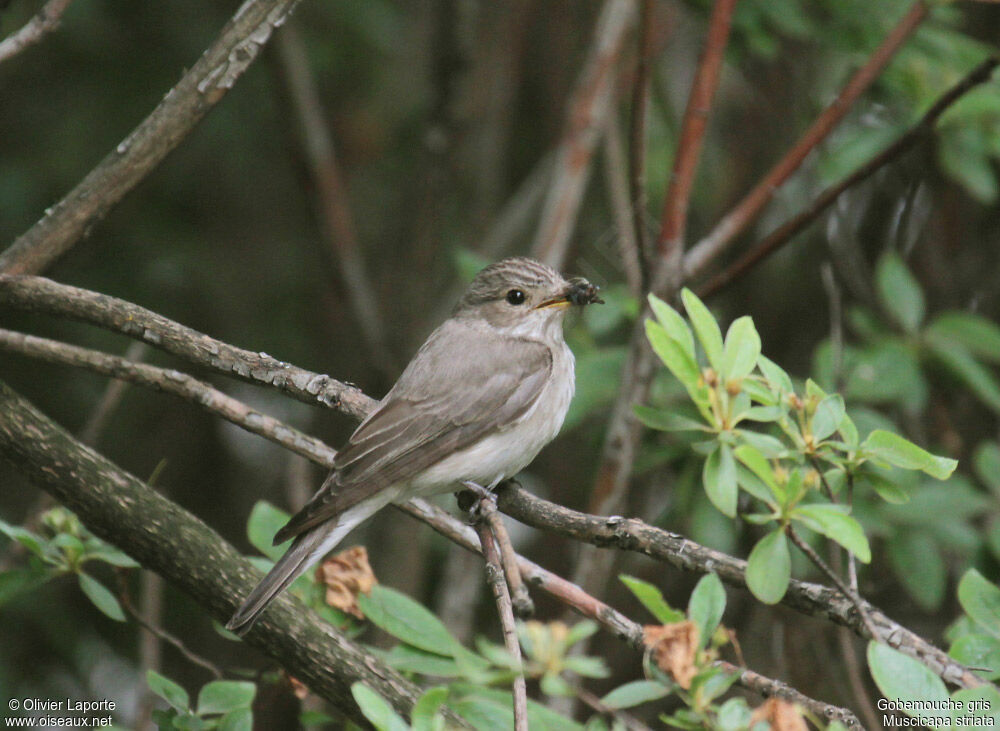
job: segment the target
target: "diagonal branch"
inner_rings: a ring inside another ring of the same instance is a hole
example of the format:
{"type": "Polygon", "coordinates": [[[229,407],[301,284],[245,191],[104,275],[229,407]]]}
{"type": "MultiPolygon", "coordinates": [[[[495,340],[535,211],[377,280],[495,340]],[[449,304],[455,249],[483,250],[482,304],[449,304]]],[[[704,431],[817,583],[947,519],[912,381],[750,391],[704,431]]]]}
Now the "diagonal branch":
{"type": "Polygon", "coordinates": [[[278,360],[264,353],[256,353],[229,345],[134,304],[102,294],[58,283],[42,277],[0,275],[0,305],[74,319],[137,339],[196,364],[254,384],[272,386],[301,401],[327,406],[359,418],[368,413],[376,402],[355,386],[337,381],[327,376],[308,371],[278,360]]]}
{"type": "MultiPolygon", "coordinates": [[[[207,525],[75,439],[4,384],[0,383],[0,453],[26,474],[32,482],[75,512],[92,533],[122,548],[145,567],[163,576],[189,595],[218,620],[225,620],[261,575],[242,556],[207,525]]],[[[360,680],[377,692],[399,711],[407,714],[421,693],[418,687],[334,629],[288,595],[282,595],[245,638],[247,642],[270,657],[358,722],[364,722],[349,690],[352,683],[360,680]]],[[[449,723],[463,724],[460,718],[450,714],[449,723]]]]}
{"type": "Polygon", "coordinates": [[[921,0],[916,0],[902,19],[890,32],[864,65],[854,75],[834,100],[818,117],[792,148],[730,212],[723,217],[713,230],[688,252],[684,260],[684,274],[688,280],[698,275],[727,248],[729,244],[757,218],[774,194],[799,167],[814,148],[825,139],[846,114],[861,95],[875,81],[904,42],[914,33],[928,13],[928,6],[921,0]]]}
{"type": "Polygon", "coordinates": [[[245,0],[213,43],[152,112],[71,191],[0,255],[0,272],[11,274],[39,273],[51,264],[75,244],[178,145],[235,83],[257,56],[277,26],[282,25],[299,0],[245,0]]]}
{"type": "Polygon", "coordinates": [[[569,101],[566,128],[557,153],[554,172],[533,247],[533,256],[560,269],[566,257],[569,242],[589,174],[593,154],[611,108],[614,95],[615,67],[629,29],[635,20],[636,12],[635,0],[607,0],[601,10],[597,23],[594,42],[574,92],[569,101]]]}
{"type": "MultiPolygon", "coordinates": [[[[640,553],[683,570],[702,574],[715,572],[724,582],[746,589],[746,562],[698,544],[680,535],[654,527],[638,519],[589,515],[541,499],[511,483],[505,483],[498,491],[498,505],[503,512],[527,525],[603,548],[611,548],[640,553]]],[[[870,618],[885,643],[918,660],[946,681],[964,687],[978,687],[985,683],[942,651],[891,619],[867,601],[861,600],[870,618]]],[[[833,588],[793,579],[781,604],[807,615],[821,617],[850,629],[858,636],[871,637],[852,601],[833,588]]]]}
{"type": "Polygon", "coordinates": [[[49,0],[31,20],[17,31],[0,41],[0,63],[16,55],[32,45],[37,44],[48,34],[57,29],[65,11],[73,0],[49,0]]]}
{"type": "Polygon", "coordinates": [[[929,135],[941,114],[973,88],[990,80],[993,72],[1000,62],[1000,58],[992,55],[978,65],[961,80],[938,99],[919,121],[883,150],[839,182],[820,193],[810,205],[776,229],[700,289],[699,296],[708,297],[722,289],[780,248],[819,217],[844,191],[862,182],[886,165],[910,150],[929,135]]]}
{"type": "Polygon", "coordinates": [[[657,254],[662,266],[665,261],[675,261],[683,247],[690,196],[705,133],[724,58],[724,53],[728,40],[732,15],[738,0],[716,0],[712,12],[705,44],[687,102],[671,178],[664,203],[660,231],[657,242],[657,254]]]}
{"type": "Polygon", "coordinates": [[[0,349],[60,364],[79,367],[107,376],[184,398],[250,432],[254,433],[328,468],[332,466],[335,453],[321,441],[256,410],[203,382],[177,370],[162,368],[48,339],[0,329],[0,349]]]}

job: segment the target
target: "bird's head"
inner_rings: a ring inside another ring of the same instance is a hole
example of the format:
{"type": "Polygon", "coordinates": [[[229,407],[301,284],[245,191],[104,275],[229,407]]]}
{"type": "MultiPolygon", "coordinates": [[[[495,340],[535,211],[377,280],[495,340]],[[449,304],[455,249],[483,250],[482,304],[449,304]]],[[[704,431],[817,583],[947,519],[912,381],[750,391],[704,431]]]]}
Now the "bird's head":
{"type": "Polygon", "coordinates": [[[583,278],[566,279],[554,269],[534,259],[515,257],[502,260],[485,268],[479,272],[459,302],[454,313],[456,317],[481,317],[495,327],[510,331],[542,334],[554,325],[559,325],[569,307],[603,302],[598,295],[598,288],[583,278]]]}

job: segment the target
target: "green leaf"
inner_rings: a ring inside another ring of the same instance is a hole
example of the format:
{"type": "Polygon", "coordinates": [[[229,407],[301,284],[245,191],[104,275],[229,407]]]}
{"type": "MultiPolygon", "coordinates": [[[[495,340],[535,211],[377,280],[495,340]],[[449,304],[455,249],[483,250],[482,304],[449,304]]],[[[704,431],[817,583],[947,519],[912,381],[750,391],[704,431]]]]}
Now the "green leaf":
{"type": "Polygon", "coordinates": [[[833,394],[823,399],[817,406],[811,421],[810,429],[815,441],[819,442],[829,437],[837,431],[845,416],[845,407],[843,399],[839,394],[833,394]]]}
{"type": "Polygon", "coordinates": [[[360,682],[355,682],[351,687],[352,694],[365,718],[379,731],[408,731],[409,727],[406,723],[379,694],[360,682]]]}
{"type": "Polygon", "coordinates": [[[448,657],[454,656],[456,652],[464,649],[436,616],[419,603],[401,593],[377,583],[369,594],[359,594],[358,599],[361,610],[367,619],[391,635],[417,648],[448,657]]]}
{"type": "Polygon", "coordinates": [[[601,703],[605,706],[615,710],[626,709],[665,697],[669,694],[669,689],[661,683],[647,680],[640,680],[627,683],[616,688],[601,698],[601,703]]]}
{"type": "Polygon", "coordinates": [[[761,601],[767,604],[775,604],[784,596],[790,580],[791,570],[791,561],[786,537],[780,528],[765,536],[755,545],[748,559],[746,574],[747,585],[751,592],[761,601]]]}
{"type": "Polygon", "coordinates": [[[969,569],[963,576],[959,583],[958,590],[958,599],[963,609],[977,625],[994,637],[1000,638],[1000,588],[988,580],[976,569],[969,569]]]}
{"type": "Polygon", "coordinates": [[[989,362],[1000,363],[1000,326],[985,317],[969,312],[953,311],[943,313],[933,320],[925,332],[938,341],[948,341],[959,344],[971,353],[989,362]]]}
{"type": "MultiPolygon", "coordinates": [[[[885,645],[872,641],[868,644],[867,657],[870,671],[875,682],[884,697],[891,700],[929,702],[942,709],[934,711],[933,715],[949,717],[951,712],[946,710],[949,695],[943,681],[923,664],[885,645]]],[[[931,715],[923,711],[904,711],[911,715],[931,715]]],[[[952,727],[950,722],[943,729],[952,727]]]]}
{"type": "Polygon", "coordinates": [[[710,453],[705,462],[703,469],[703,481],[706,493],[711,501],[721,512],[729,517],[735,517],[736,513],[738,493],[736,465],[731,447],[726,444],[719,444],[718,448],[710,453]]]}
{"type": "Polygon", "coordinates": [[[871,487],[882,499],[891,504],[904,504],[910,501],[910,495],[905,489],[894,482],[881,475],[874,473],[867,472],[859,475],[856,479],[856,485],[871,487]]]}
{"type": "Polygon", "coordinates": [[[89,575],[81,572],[78,576],[79,586],[84,593],[97,608],[104,614],[115,621],[124,622],[125,616],[117,599],[105,586],[89,575]]]}
{"type": "Polygon", "coordinates": [[[256,686],[253,682],[217,680],[209,683],[202,687],[198,697],[197,710],[198,715],[215,714],[224,714],[240,708],[250,708],[256,692],[256,686]]]}
{"type": "Polygon", "coordinates": [[[448,687],[438,686],[429,689],[423,693],[414,706],[411,715],[411,724],[413,731],[434,731],[434,719],[437,714],[448,698],[448,687]]]}
{"type": "Polygon", "coordinates": [[[720,622],[726,606],[726,594],[721,582],[715,573],[707,573],[697,584],[690,598],[688,608],[688,616],[699,628],[699,649],[707,646],[720,622]]]}
{"type": "Polygon", "coordinates": [[[610,676],[610,671],[602,658],[597,657],[577,656],[571,655],[563,658],[563,667],[569,671],[583,677],[594,678],[604,678],[610,676]]]}
{"type": "Polygon", "coordinates": [[[462,670],[453,658],[447,657],[434,653],[427,652],[405,644],[399,644],[384,655],[387,664],[396,669],[405,672],[418,673],[424,675],[443,678],[458,677],[462,674],[462,670]]]}
{"type": "Polygon", "coordinates": [[[153,693],[163,699],[173,708],[180,712],[185,712],[189,710],[189,697],[186,691],[175,682],[152,670],[148,670],[146,676],[148,686],[153,693]]]}
{"type": "Polygon", "coordinates": [[[662,624],[670,624],[685,620],[685,614],[671,607],[663,597],[659,589],[649,583],[634,577],[622,574],[619,578],[653,616],[662,624]]]}
{"type": "Polygon", "coordinates": [[[973,457],[974,467],[977,475],[990,489],[996,496],[1000,496],[1000,446],[992,442],[983,442],[977,448],[973,457]]]}
{"type": "Polygon", "coordinates": [[[916,603],[926,611],[933,611],[939,608],[944,598],[947,581],[947,569],[938,546],[932,536],[923,531],[899,530],[887,543],[888,555],[894,572],[916,603]]]}
{"type": "Polygon", "coordinates": [[[678,343],[694,362],[695,359],[694,338],[690,328],[682,316],[671,306],[651,293],[648,298],[652,311],[669,336],[678,343]]]}
{"type": "Polygon", "coordinates": [[[682,345],[668,335],[667,331],[660,324],[648,319],[645,324],[646,335],[654,351],[660,359],[692,395],[697,392],[700,373],[697,363],[692,356],[687,353],[682,345]]]}
{"type": "Polygon", "coordinates": [[[138,568],[140,564],[123,552],[106,544],[93,549],[85,545],[85,551],[84,555],[87,560],[94,560],[107,563],[119,568],[138,568]]]}
{"type": "Polygon", "coordinates": [[[684,288],[681,293],[681,297],[698,339],[704,350],[711,366],[718,372],[722,372],[724,346],[720,329],[715,319],[707,308],[702,302],[691,290],[684,288]]]}
{"type": "Polygon", "coordinates": [[[790,378],[786,371],[765,356],[761,355],[758,359],[758,367],[773,389],[786,394],[793,393],[794,389],[790,378]]]}
{"type": "Polygon", "coordinates": [[[949,649],[949,654],[959,662],[968,667],[984,669],[976,672],[977,676],[990,681],[1000,679],[1000,640],[988,635],[975,633],[965,635],[956,639],[949,649]]]}
{"type": "Polygon", "coordinates": [[[7,602],[22,594],[29,592],[47,581],[52,575],[40,567],[38,568],[14,569],[4,572],[0,572],[0,608],[7,602]]]}
{"type": "Polygon", "coordinates": [[[664,431],[709,431],[705,424],[663,409],[658,409],[636,404],[633,408],[636,415],[643,424],[652,429],[664,431]]]}
{"type": "Polygon", "coordinates": [[[958,465],[956,460],[936,456],[898,435],[884,430],[874,430],[862,445],[862,449],[870,456],[883,460],[897,467],[920,470],[931,476],[941,480],[947,479],[958,465]]]}
{"type": "Polygon", "coordinates": [[[894,252],[890,251],[881,257],[876,268],[876,285],[880,300],[883,305],[906,331],[912,333],[917,331],[924,318],[925,312],[924,296],[918,283],[900,257],[894,252]]]}
{"type": "Polygon", "coordinates": [[[724,345],[724,351],[720,376],[726,380],[741,380],[750,374],[756,367],[761,351],[761,339],[754,326],[752,319],[748,316],[744,316],[735,320],[728,329],[724,345]]]}
{"type": "Polygon", "coordinates": [[[273,545],[273,539],[275,535],[289,520],[289,515],[268,502],[263,500],[257,502],[251,512],[247,526],[247,534],[250,542],[259,552],[276,562],[284,553],[288,545],[288,541],[277,546],[273,545]]]}
{"type": "Polygon", "coordinates": [[[860,524],[851,516],[847,514],[844,506],[828,504],[810,504],[797,507],[792,513],[793,519],[798,520],[811,529],[835,541],[855,555],[862,563],[871,563],[871,551],[868,541],[860,524]]]}
{"type": "Polygon", "coordinates": [[[597,632],[599,628],[597,622],[590,620],[582,620],[575,623],[570,629],[566,636],[565,643],[566,647],[570,647],[575,644],[591,636],[597,632]]]}
{"type": "Polygon", "coordinates": [[[776,476],[767,460],[759,450],[748,444],[738,446],[734,451],[736,458],[741,462],[770,489],[771,493],[781,502],[784,498],[784,490],[778,485],[776,476]]]}
{"type": "Polygon", "coordinates": [[[220,719],[216,727],[216,731],[253,731],[253,716],[252,709],[248,708],[237,708],[227,713],[220,719]]]}
{"type": "Polygon", "coordinates": [[[991,371],[980,363],[961,345],[928,337],[926,341],[936,359],[955,377],[971,390],[984,404],[996,412],[1000,413],[1000,388],[991,371]]]}

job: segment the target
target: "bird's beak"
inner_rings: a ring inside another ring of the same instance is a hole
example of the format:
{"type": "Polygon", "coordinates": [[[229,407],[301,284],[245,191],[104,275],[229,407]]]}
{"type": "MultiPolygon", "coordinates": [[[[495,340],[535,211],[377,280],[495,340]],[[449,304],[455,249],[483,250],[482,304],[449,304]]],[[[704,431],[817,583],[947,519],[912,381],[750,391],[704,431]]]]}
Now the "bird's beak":
{"type": "Polygon", "coordinates": [[[569,286],[560,294],[537,305],[534,309],[566,308],[572,305],[584,306],[588,304],[604,304],[604,302],[598,295],[599,288],[583,278],[578,278],[570,281],[569,286]]]}

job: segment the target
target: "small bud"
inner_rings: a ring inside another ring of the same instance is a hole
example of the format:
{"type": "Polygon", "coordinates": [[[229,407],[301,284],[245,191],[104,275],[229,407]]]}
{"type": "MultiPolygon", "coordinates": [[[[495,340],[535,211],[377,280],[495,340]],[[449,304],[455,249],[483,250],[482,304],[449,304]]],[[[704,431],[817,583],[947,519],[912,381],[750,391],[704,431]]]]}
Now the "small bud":
{"type": "Polygon", "coordinates": [[[790,393],[787,398],[788,403],[792,409],[801,411],[804,407],[803,401],[794,393],[790,393]]]}
{"type": "Polygon", "coordinates": [[[742,379],[731,379],[726,383],[726,387],[727,393],[731,396],[735,396],[739,394],[742,390],[742,379]]]}
{"type": "Polygon", "coordinates": [[[805,485],[809,488],[814,488],[818,486],[820,481],[819,474],[815,469],[811,469],[806,472],[804,480],[805,485]]]}
{"type": "Polygon", "coordinates": [[[708,367],[702,373],[702,377],[705,383],[708,387],[713,388],[718,384],[718,376],[714,369],[708,367]]]}

